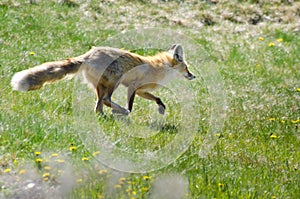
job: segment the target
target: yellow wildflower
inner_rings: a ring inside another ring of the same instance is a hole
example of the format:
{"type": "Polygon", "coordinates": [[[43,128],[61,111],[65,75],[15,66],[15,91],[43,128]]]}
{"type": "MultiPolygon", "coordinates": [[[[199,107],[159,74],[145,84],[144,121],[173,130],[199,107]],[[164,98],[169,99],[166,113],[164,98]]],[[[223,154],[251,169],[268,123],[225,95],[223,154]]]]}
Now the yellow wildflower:
{"type": "Polygon", "coordinates": [[[270,42],[268,46],[271,47],[275,46],[275,45],[272,41],[271,44],[270,42]]]}
{"type": "Polygon", "coordinates": [[[4,171],[4,173],[8,173],[12,170],[10,168],[6,168],[4,171]]]}
{"type": "Polygon", "coordinates": [[[31,51],[30,53],[29,51],[29,55],[31,55],[31,56],[35,55],[35,52],[31,51]]]}
{"type": "Polygon", "coordinates": [[[221,133],[215,133],[214,136],[219,138],[223,136],[222,135],[221,133]]]}
{"type": "Polygon", "coordinates": [[[295,91],[300,92],[300,88],[296,88],[295,91]]]}
{"type": "Polygon", "coordinates": [[[132,195],[136,195],[137,194],[136,191],[132,191],[132,195]]]}
{"type": "Polygon", "coordinates": [[[133,185],[135,185],[137,183],[133,181],[128,181],[128,184],[133,185]]]}
{"type": "Polygon", "coordinates": [[[38,151],[37,151],[33,153],[37,156],[38,156],[42,153],[38,151]]]}
{"type": "Polygon", "coordinates": [[[269,121],[275,121],[275,118],[269,118],[269,121]]]}
{"type": "Polygon", "coordinates": [[[259,37],[258,39],[262,41],[266,40],[263,38],[265,37],[259,37]]]}
{"type": "Polygon", "coordinates": [[[279,38],[278,37],[277,42],[281,43],[279,42],[283,42],[283,38],[279,38]]]}
{"type": "Polygon", "coordinates": [[[221,183],[218,183],[218,185],[219,191],[223,191],[225,187],[225,184],[221,183]]]}
{"type": "Polygon", "coordinates": [[[43,175],[44,179],[45,177],[49,177],[50,175],[50,173],[44,173],[43,175]]]}
{"type": "Polygon", "coordinates": [[[38,158],[34,160],[38,163],[40,163],[44,160],[40,158],[38,158]]]}
{"type": "Polygon", "coordinates": [[[126,189],[126,192],[129,194],[130,191],[131,193],[132,189],[130,187],[126,189]]]}
{"type": "Polygon", "coordinates": [[[300,122],[300,119],[296,120],[291,120],[292,125],[293,124],[296,124],[300,122]]]}
{"type": "Polygon", "coordinates": [[[150,180],[152,178],[149,176],[143,176],[143,179],[146,180],[150,180]]]}
{"type": "Polygon", "coordinates": [[[115,185],[115,188],[121,188],[121,186],[122,185],[119,184],[115,185]]]}
{"type": "Polygon", "coordinates": [[[84,157],[83,156],[82,161],[88,161],[90,159],[88,157],[84,157]]]}
{"type": "Polygon", "coordinates": [[[271,134],[270,137],[272,139],[277,139],[279,137],[277,135],[271,134]]]}
{"type": "Polygon", "coordinates": [[[75,146],[70,146],[69,150],[70,148],[70,151],[74,151],[78,148],[75,146]]]}
{"type": "Polygon", "coordinates": [[[121,181],[125,181],[127,179],[125,177],[121,177],[119,180],[121,181]]]}
{"type": "Polygon", "coordinates": [[[49,166],[45,166],[44,169],[47,170],[51,170],[51,167],[49,166]]]}
{"type": "Polygon", "coordinates": [[[59,155],[57,153],[53,153],[51,156],[53,157],[57,157],[59,155]]]}
{"type": "Polygon", "coordinates": [[[127,179],[123,177],[119,179],[119,184],[124,184],[124,183],[126,180],[127,179]]]}
{"type": "Polygon", "coordinates": [[[83,181],[81,178],[79,179],[76,180],[77,183],[81,183],[83,181]]]}
{"type": "Polygon", "coordinates": [[[143,187],[140,189],[144,192],[146,192],[150,189],[146,187],[143,187]]]}
{"type": "Polygon", "coordinates": [[[26,170],[25,169],[21,169],[19,172],[20,175],[25,174],[26,170]]]}
{"type": "Polygon", "coordinates": [[[62,159],[58,159],[54,161],[57,161],[55,162],[62,163],[66,161],[62,159]]]}
{"type": "Polygon", "coordinates": [[[101,151],[95,151],[93,154],[93,156],[95,156],[101,153],[99,152],[101,151]]]}
{"type": "Polygon", "coordinates": [[[102,174],[104,174],[108,172],[107,170],[101,170],[97,173],[102,174]]]}

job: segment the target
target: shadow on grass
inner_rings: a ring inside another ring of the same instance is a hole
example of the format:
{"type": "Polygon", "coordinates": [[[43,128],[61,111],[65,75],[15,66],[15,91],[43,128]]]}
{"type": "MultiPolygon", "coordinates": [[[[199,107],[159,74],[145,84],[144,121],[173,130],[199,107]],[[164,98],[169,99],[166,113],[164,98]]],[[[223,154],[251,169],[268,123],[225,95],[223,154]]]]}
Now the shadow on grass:
{"type": "MultiPolygon", "coordinates": [[[[149,122],[142,124],[144,123],[140,123],[136,124],[138,129],[138,126],[144,126],[156,131],[159,133],[177,134],[179,131],[179,129],[178,124],[168,123],[166,123],[162,121],[156,121],[150,122],[149,120],[149,122]]],[[[114,114],[99,114],[98,116],[97,114],[98,121],[101,126],[112,125],[117,124],[117,121],[120,121],[125,124],[129,126],[131,125],[135,125],[133,120],[130,117],[122,115],[114,114]]]]}

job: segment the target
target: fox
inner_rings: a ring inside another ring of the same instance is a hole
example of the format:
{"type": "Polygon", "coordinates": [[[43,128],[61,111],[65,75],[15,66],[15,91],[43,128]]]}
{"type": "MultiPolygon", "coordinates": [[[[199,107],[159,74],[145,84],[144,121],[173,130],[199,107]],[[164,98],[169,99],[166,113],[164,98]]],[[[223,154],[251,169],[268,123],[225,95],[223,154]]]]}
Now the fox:
{"type": "Polygon", "coordinates": [[[160,87],[175,78],[177,73],[190,81],[196,77],[188,69],[188,65],[185,59],[184,51],[181,44],[174,44],[167,50],[156,54],[152,56],[144,56],[128,51],[116,48],[108,47],[93,47],[85,53],[79,56],[58,61],[49,62],[15,73],[12,78],[11,83],[12,89],[18,91],[28,91],[40,89],[46,84],[52,83],[69,77],[73,77],[81,72],[83,74],[84,80],[95,92],[97,99],[94,111],[100,114],[104,114],[103,109],[104,105],[110,107],[112,113],[127,115],[132,112],[134,100],[136,95],[149,100],[156,102],[159,114],[164,114],[166,107],[160,98],[150,92],[160,87]],[[124,85],[127,89],[127,107],[125,108],[118,104],[112,101],[112,94],[117,89],[120,84],[124,85]]]}

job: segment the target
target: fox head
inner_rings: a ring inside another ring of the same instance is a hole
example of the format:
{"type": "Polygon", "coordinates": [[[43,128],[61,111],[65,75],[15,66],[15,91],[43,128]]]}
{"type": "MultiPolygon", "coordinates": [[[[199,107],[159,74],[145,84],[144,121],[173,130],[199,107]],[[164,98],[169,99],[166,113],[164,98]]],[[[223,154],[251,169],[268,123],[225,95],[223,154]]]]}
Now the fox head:
{"type": "Polygon", "coordinates": [[[173,54],[173,69],[174,69],[184,76],[186,79],[191,80],[195,78],[195,77],[188,69],[188,65],[186,61],[185,62],[184,52],[182,47],[180,44],[176,44],[172,46],[171,46],[168,51],[172,54],[173,54]]]}

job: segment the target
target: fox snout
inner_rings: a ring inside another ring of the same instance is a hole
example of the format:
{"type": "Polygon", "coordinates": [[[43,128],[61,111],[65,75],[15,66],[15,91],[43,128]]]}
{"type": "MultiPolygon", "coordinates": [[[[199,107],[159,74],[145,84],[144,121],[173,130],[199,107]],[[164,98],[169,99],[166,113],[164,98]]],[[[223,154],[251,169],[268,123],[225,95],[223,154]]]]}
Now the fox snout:
{"type": "Polygon", "coordinates": [[[191,80],[197,77],[195,76],[191,73],[188,71],[187,72],[184,76],[186,79],[191,80]]]}

